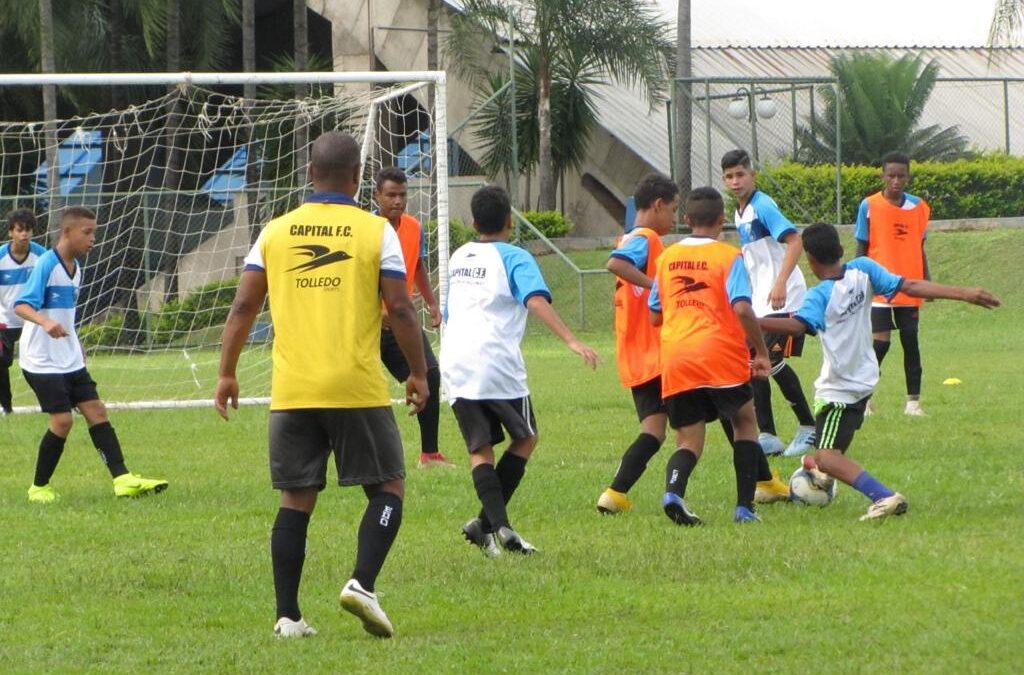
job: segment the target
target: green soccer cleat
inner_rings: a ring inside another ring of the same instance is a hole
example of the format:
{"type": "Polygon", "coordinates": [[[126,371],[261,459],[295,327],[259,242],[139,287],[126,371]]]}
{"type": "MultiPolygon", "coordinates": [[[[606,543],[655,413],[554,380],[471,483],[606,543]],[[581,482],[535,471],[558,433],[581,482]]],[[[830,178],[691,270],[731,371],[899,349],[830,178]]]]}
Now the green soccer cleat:
{"type": "Polygon", "coordinates": [[[136,474],[130,473],[125,473],[113,479],[114,492],[116,497],[126,497],[133,498],[140,497],[161,492],[169,486],[166,480],[144,478],[136,474]]]}
{"type": "Polygon", "coordinates": [[[33,484],[28,490],[28,499],[30,503],[47,504],[52,503],[58,499],[58,495],[50,484],[42,486],[37,486],[33,484]]]}

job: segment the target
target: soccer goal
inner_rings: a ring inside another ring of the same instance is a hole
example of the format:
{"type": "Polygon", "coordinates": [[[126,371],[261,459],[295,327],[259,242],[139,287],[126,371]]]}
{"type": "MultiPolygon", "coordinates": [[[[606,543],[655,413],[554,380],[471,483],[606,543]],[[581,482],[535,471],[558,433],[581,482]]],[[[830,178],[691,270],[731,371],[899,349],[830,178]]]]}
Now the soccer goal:
{"type": "MultiPolygon", "coordinates": [[[[61,86],[79,92],[98,87],[146,86],[152,94],[146,102],[72,119],[0,123],[0,199],[4,213],[15,207],[32,208],[39,222],[36,242],[51,246],[62,207],[83,204],[98,213],[97,243],[84,262],[84,279],[78,303],[77,327],[92,372],[108,405],[127,407],[202,406],[210,401],[217,376],[220,336],[246,255],[263,224],[300,204],[311,189],[307,177],[309,145],[320,133],[337,129],[361,138],[364,177],[357,200],[371,209],[373,180],[379,169],[396,165],[409,175],[409,213],[420,220],[428,237],[432,279],[446,279],[448,252],[447,134],[444,72],[366,73],[223,73],[0,75],[0,87],[61,86]],[[258,96],[246,99],[240,94],[245,83],[256,84],[258,96]],[[295,85],[305,86],[306,95],[295,99],[295,85]]],[[[261,312],[237,369],[244,395],[249,402],[265,401],[269,393],[273,332],[268,311],[261,312]]],[[[17,408],[37,409],[22,377],[11,377],[17,408]]]]}

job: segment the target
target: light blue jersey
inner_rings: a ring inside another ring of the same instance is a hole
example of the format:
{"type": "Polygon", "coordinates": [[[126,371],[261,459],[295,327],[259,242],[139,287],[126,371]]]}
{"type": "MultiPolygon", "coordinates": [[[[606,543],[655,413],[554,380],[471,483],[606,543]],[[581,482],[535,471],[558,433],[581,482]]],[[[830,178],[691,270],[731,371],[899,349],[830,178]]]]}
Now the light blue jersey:
{"type": "Polygon", "coordinates": [[[22,370],[32,373],[70,373],[84,368],[84,360],[80,344],[75,330],[76,305],[82,278],[81,266],[75,261],[70,272],[65,266],[55,250],[50,249],[41,255],[14,304],[27,304],[44,316],[61,324],[67,333],[67,337],[53,338],[38,324],[26,322],[20,343],[19,364],[22,370]]]}
{"type": "Polygon", "coordinates": [[[786,304],[780,309],[772,308],[768,298],[781,269],[786,252],[786,245],[782,242],[792,233],[798,232],[795,225],[783,214],[773,199],[759,190],[755,190],[744,208],[735,212],[735,223],[739,236],[744,259],[752,284],[752,306],[756,315],[760,317],[779,312],[790,313],[801,305],[807,288],[805,280],[799,266],[795,267],[786,282],[786,304]]]}
{"type": "Polygon", "coordinates": [[[10,241],[0,248],[0,322],[11,328],[21,327],[24,321],[14,313],[14,303],[20,295],[29,276],[37,261],[46,251],[44,247],[34,242],[29,242],[29,250],[22,260],[17,260],[11,251],[10,241]]]}

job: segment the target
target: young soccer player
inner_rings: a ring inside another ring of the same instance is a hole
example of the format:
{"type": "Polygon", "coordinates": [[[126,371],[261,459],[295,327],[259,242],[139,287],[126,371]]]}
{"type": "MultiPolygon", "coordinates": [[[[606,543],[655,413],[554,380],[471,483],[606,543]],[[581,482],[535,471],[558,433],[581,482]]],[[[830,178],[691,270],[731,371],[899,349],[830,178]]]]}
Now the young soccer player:
{"type": "Polygon", "coordinates": [[[313,142],[308,171],[314,191],[301,206],[267,223],[249,254],[223,334],[220,373],[214,401],[219,414],[227,420],[227,404],[237,408],[239,389],[235,367],[252,325],[268,296],[274,331],[269,450],[272,485],[282,494],[271,537],[271,555],[278,616],[273,632],[280,637],[303,637],[317,634],[301,614],[297,596],[305,559],[308,525],[320,491],[326,486],[328,460],[332,452],[340,486],[361,485],[368,501],[358,530],[355,568],[339,594],[342,607],[359,618],[368,634],[391,638],[395,629],[378,602],[374,585],[402,522],[405,471],[402,445],[379,360],[382,297],[389,314],[392,329],[411,371],[406,383],[406,401],[419,413],[428,395],[419,321],[406,289],[405,268],[398,238],[386,220],[363,211],[353,199],[361,178],[360,145],[351,135],[328,131],[313,142]]]}
{"type": "MultiPolygon", "coordinates": [[[[927,260],[924,248],[931,207],[922,199],[904,191],[911,178],[910,159],[902,153],[892,152],[882,158],[882,190],[864,199],[858,210],[855,231],[858,257],[865,255],[899,276],[910,279],[929,279],[927,260]]],[[[920,404],[922,369],[918,336],[919,314],[922,300],[900,291],[891,300],[879,295],[874,298],[871,315],[874,351],[880,368],[890,347],[892,329],[898,329],[903,350],[906,388],[905,415],[921,416],[925,414],[920,404]]]]}
{"type": "Polygon", "coordinates": [[[845,264],[841,260],[843,252],[837,232],[831,224],[819,223],[806,228],[803,234],[803,246],[814,274],[822,282],[810,290],[803,304],[792,318],[765,318],[760,320],[766,331],[795,335],[820,334],[824,359],[821,373],[816,382],[816,452],[804,457],[804,467],[818,472],[816,481],[825,488],[830,477],[838,479],[865,495],[872,502],[862,521],[903,514],[908,506],[906,498],[882,484],[845,454],[863,419],[865,407],[879,378],[879,369],[871,344],[871,296],[879,295],[891,301],[899,292],[918,298],[947,298],[991,308],[999,306],[999,300],[983,289],[948,286],[896,276],[868,257],[859,257],[845,264]]]}
{"type": "Polygon", "coordinates": [[[462,527],[466,539],[492,557],[500,553],[495,540],[506,550],[526,554],[537,551],[512,528],[506,507],[523,477],[527,463],[537,443],[538,434],[520,346],[529,313],[539,319],[593,369],[599,358],[593,349],[579,341],[551,306],[551,296],[535,260],[528,252],[508,243],[512,225],[510,199],[501,187],[488,186],[476,191],[471,200],[473,225],[479,235],[478,241],[465,244],[453,253],[449,262],[449,282],[440,358],[442,379],[468,450],[475,489],[482,506],[480,514],[462,527]],[[512,439],[496,465],[494,446],[504,440],[503,428],[512,439]]]}
{"type": "Polygon", "coordinates": [[[689,478],[703,450],[706,423],[720,418],[730,421],[737,489],[736,522],[759,521],[753,506],[760,462],[765,458],[759,445],[750,384],[751,376],[766,377],[770,366],[767,350],[751,304],[751,286],[741,252],[733,246],[717,241],[724,221],[724,205],[720,194],[711,187],[696,188],[687,198],[684,218],[694,234],[664,250],[657,263],[655,281],[649,297],[650,320],[661,327],[662,392],[670,424],[675,431],[677,450],[668,461],[665,493],[662,502],[665,513],[676,524],[690,526],[702,524],[701,518],[687,508],[684,499],[689,478]],[[755,350],[752,361],[748,344],[755,350]]]}
{"type": "Polygon", "coordinates": [[[85,366],[85,356],[75,331],[75,306],[82,278],[82,270],[78,260],[90,250],[95,242],[96,216],[90,209],[78,205],[65,208],[60,217],[61,236],[54,248],[41,254],[14,305],[14,312],[26,322],[20,342],[19,365],[43,412],[49,414],[49,426],[40,443],[34,479],[28,491],[29,502],[52,503],[58,496],[50,481],[63,452],[66,439],[73,425],[72,409],[76,407],[86,420],[91,438],[113,479],[113,489],[116,497],[137,497],[162,491],[168,487],[168,481],[144,478],[128,471],[117,435],[108,418],[106,409],[97,392],[96,386],[85,366]]]}
{"type": "Polygon", "coordinates": [[[14,346],[20,338],[24,321],[14,311],[14,304],[39,257],[45,252],[45,248],[31,240],[36,226],[36,219],[31,209],[19,208],[11,211],[7,216],[9,242],[0,247],[0,407],[6,415],[12,412],[12,395],[9,370],[13,362],[14,346]]]}
{"type": "Polygon", "coordinates": [[[634,198],[637,210],[634,228],[625,233],[612,253],[606,267],[617,279],[614,302],[615,314],[616,351],[620,380],[631,392],[640,427],[640,433],[623,455],[611,484],[599,497],[596,508],[602,513],[614,514],[633,509],[627,493],[643,474],[650,460],[660,448],[666,434],[667,416],[661,394],[659,329],[649,321],[647,304],[657,259],[663,249],[661,237],[669,232],[674,224],[679,204],[678,186],[669,178],[656,172],[643,177],[635,189],[634,198]]]}
{"type": "MultiPolygon", "coordinates": [[[[799,307],[806,292],[806,282],[797,264],[800,254],[800,237],[793,223],[782,214],[775,202],[755,185],[757,173],[753,168],[749,154],[744,150],[737,149],[726,153],[721,160],[724,183],[737,202],[735,221],[752,288],[751,304],[757,316],[787,316],[799,307]]],[[[753,380],[754,404],[760,431],[759,440],[766,454],[784,454],[788,456],[799,456],[813,446],[814,419],[796,372],[786,362],[786,356],[801,356],[802,340],[766,333],[764,338],[769,350],[772,377],[789,403],[800,425],[788,447],[778,438],[771,402],[771,386],[768,380],[753,380]]]]}
{"type": "MultiPolygon", "coordinates": [[[[437,328],[441,322],[441,312],[432,290],[426,263],[427,253],[426,237],[418,220],[406,212],[408,200],[408,180],[406,174],[396,167],[383,169],[376,177],[374,196],[380,215],[386,217],[398,235],[405,265],[407,290],[411,298],[417,288],[428,309],[432,327],[437,328]]],[[[423,349],[427,364],[427,379],[430,395],[423,410],[417,415],[421,441],[421,449],[418,466],[423,469],[435,466],[454,467],[439,450],[438,435],[440,397],[439,393],[440,379],[438,364],[425,331],[422,332],[423,349]]],[[[388,314],[384,311],[380,347],[381,359],[392,376],[399,382],[407,381],[410,369],[390,327],[388,314]]]]}

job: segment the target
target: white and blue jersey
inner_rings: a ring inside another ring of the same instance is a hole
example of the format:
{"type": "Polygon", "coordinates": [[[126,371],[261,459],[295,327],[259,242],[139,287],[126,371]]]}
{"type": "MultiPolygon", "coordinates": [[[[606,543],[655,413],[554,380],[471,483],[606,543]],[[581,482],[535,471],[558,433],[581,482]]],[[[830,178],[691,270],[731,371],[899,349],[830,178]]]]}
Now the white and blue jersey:
{"type": "Polygon", "coordinates": [[[540,295],[550,301],[551,295],[534,258],[525,250],[503,242],[472,242],[461,247],[450,257],[448,290],[444,311],[446,325],[442,338],[439,361],[443,384],[450,400],[516,399],[528,396],[526,369],[520,346],[528,318],[526,303],[533,296],[540,295]]]}
{"type": "Polygon", "coordinates": [[[804,323],[811,334],[819,334],[823,352],[823,363],[820,375],[815,382],[815,399],[835,403],[855,403],[872,393],[879,378],[879,369],[872,343],[872,331],[870,318],[872,297],[877,294],[890,298],[900,290],[904,281],[868,257],[858,257],[845,264],[841,277],[823,281],[809,290],[803,304],[793,317],[804,323]]]}
{"type": "Polygon", "coordinates": [[[743,258],[750,276],[753,291],[752,306],[756,315],[760,317],[779,312],[791,313],[801,306],[807,289],[805,280],[799,267],[795,266],[786,283],[786,304],[780,309],[772,309],[768,298],[782,265],[787,247],[781,242],[791,233],[797,233],[796,227],[780,210],[774,200],[766,194],[755,189],[745,207],[735,212],[734,221],[739,235],[743,258]]]}
{"type": "Polygon", "coordinates": [[[19,364],[23,371],[38,374],[59,374],[75,372],[84,368],[84,359],[75,329],[76,304],[82,277],[81,266],[75,261],[73,270],[69,272],[55,250],[50,249],[40,256],[15,304],[28,304],[45,317],[59,322],[67,333],[67,337],[53,338],[38,324],[26,321],[20,343],[19,364]]]}
{"type": "Polygon", "coordinates": [[[11,250],[10,242],[0,246],[0,322],[10,328],[22,327],[24,321],[14,313],[14,305],[39,257],[47,251],[44,247],[34,242],[29,242],[29,250],[23,260],[19,261],[15,258],[11,250]]]}

